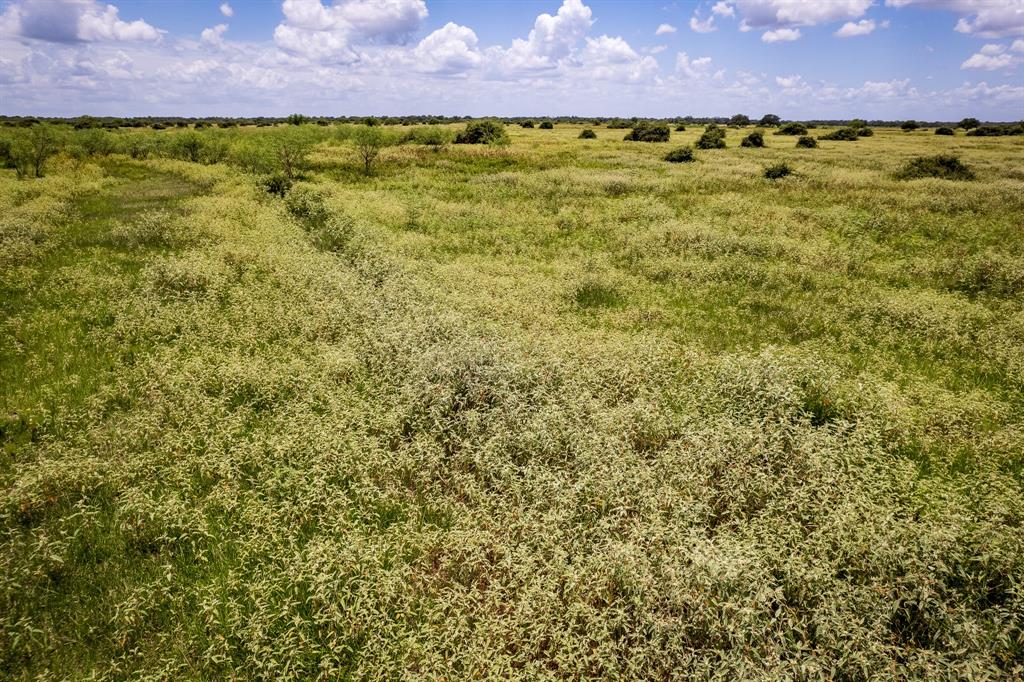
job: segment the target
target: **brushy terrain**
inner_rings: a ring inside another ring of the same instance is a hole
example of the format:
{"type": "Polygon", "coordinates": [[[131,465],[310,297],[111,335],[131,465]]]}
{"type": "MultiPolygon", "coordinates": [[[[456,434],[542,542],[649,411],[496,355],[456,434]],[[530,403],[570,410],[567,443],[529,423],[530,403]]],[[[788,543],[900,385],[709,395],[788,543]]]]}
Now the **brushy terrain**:
{"type": "Polygon", "coordinates": [[[0,674],[7,679],[1010,679],[1024,675],[1024,146],[1019,138],[946,136],[878,128],[874,136],[795,149],[791,138],[765,135],[765,149],[739,148],[744,131],[727,130],[726,149],[696,150],[694,163],[667,163],[666,152],[699,140],[698,125],[660,144],[623,141],[622,130],[596,128],[596,140],[578,140],[580,126],[559,125],[550,131],[512,127],[503,146],[427,143],[385,147],[367,176],[358,136],[314,126],[203,132],[212,141],[197,163],[138,152],[195,132],[132,132],[49,160],[43,177],[17,181],[14,170],[0,171],[0,674]],[[303,170],[267,189],[258,152],[280,136],[300,134],[316,143],[303,170]],[[909,159],[957,154],[975,173],[972,181],[897,178],[909,159]],[[794,174],[768,181],[763,169],[783,162],[794,174]]]}

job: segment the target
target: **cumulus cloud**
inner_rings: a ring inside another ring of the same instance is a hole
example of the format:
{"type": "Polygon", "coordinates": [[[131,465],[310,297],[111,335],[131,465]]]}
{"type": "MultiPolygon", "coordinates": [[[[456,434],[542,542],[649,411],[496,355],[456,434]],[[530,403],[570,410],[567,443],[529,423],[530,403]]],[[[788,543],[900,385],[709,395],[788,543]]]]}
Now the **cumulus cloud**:
{"type": "Polygon", "coordinates": [[[655,35],[658,36],[666,34],[672,34],[677,32],[677,28],[675,26],[665,23],[661,23],[655,31],[655,35]]]}
{"type": "Polygon", "coordinates": [[[659,67],[653,57],[639,55],[623,38],[603,35],[596,38],[586,38],[586,46],[579,55],[580,67],[588,77],[604,80],[633,81],[646,79],[654,74],[659,67]]]}
{"type": "Polygon", "coordinates": [[[204,29],[201,34],[201,43],[214,46],[219,46],[223,45],[223,35],[228,29],[227,24],[219,24],[213,27],[204,29]]]}
{"type": "Polygon", "coordinates": [[[699,19],[699,15],[696,13],[689,19],[689,25],[692,31],[699,33],[709,33],[715,31],[714,22],[714,15],[708,17],[703,21],[699,19]]]}
{"type": "Polygon", "coordinates": [[[691,60],[685,52],[678,52],[676,62],[676,71],[680,74],[688,79],[699,79],[707,76],[712,62],[712,57],[703,57],[691,60]]]}
{"type": "Polygon", "coordinates": [[[1024,32],[1024,0],[886,0],[886,5],[894,7],[916,6],[921,8],[951,11],[962,15],[955,26],[955,30],[962,33],[971,34],[986,38],[1000,38],[1016,36],[1024,32]]]}
{"type": "Polygon", "coordinates": [[[1021,58],[1011,52],[1024,51],[1024,41],[1018,40],[1013,43],[1009,49],[1005,45],[995,44],[986,44],[976,53],[970,57],[961,64],[961,69],[972,69],[995,70],[1011,67],[1020,62],[1021,58]]]}
{"type": "Polygon", "coordinates": [[[862,17],[872,4],[874,0],[830,0],[826,2],[819,2],[804,0],[736,0],[735,6],[742,17],[742,26],[754,29],[766,28],[771,30],[804,26],[809,26],[862,17]]]}
{"type": "Polygon", "coordinates": [[[767,31],[762,34],[761,40],[766,43],[785,42],[798,40],[802,35],[799,29],[781,28],[779,29],[767,31]]]}
{"type": "Polygon", "coordinates": [[[719,0],[712,8],[712,13],[721,17],[727,17],[731,18],[735,16],[735,11],[733,6],[723,0],[719,0]]]}
{"type": "Polygon", "coordinates": [[[228,17],[233,17],[234,11],[230,4],[225,2],[219,6],[219,10],[223,16],[228,17]]]}
{"type": "Polygon", "coordinates": [[[349,63],[359,58],[355,46],[374,43],[385,44],[401,43],[422,24],[428,13],[424,0],[345,0],[326,6],[319,0],[284,0],[282,7],[284,21],[276,27],[274,34],[275,43],[284,50],[310,59],[328,62],[349,63]]]}
{"type": "Polygon", "coordinates": [[[23,0],[9,4],[0,18],[0,30],[5,34],[55,43],[65,43],[107,41],[159,41],[162,32],[140,19],[128,22],[119,19],[119,9],[113,5],[103,5],[93,0],[23,0]]]}
{"type": "Polygon", "coordinates": [[[593,23],[591,9],[578,0],[565,0],[554,16],[544,13],[537,17],[533,28],[526,39],[515,39],[507,50],[496,50],[495,57],[500,63],[501,69],[507,72],[518,72],[551,69],[555,68],[561,60],[567,57],[586,35],[593,23]]]}
{"type": "Polygon", "coordinates": [[[867,19],[856,22],[847,22],[839,29],[833,35],[843,38],[862,36],[872,33],[876,28],[876,24],[874,20],[867,19]]]}
{"type": "Polygon", "coordinates": [[[477,48],[478,38],[474,31],[467,27],[450,22],[443,27],[430,34],[417,45],[414,51],[417,69],[426,72],[453,74],[475,68],[481,64],[483,57],[477,48]]]}

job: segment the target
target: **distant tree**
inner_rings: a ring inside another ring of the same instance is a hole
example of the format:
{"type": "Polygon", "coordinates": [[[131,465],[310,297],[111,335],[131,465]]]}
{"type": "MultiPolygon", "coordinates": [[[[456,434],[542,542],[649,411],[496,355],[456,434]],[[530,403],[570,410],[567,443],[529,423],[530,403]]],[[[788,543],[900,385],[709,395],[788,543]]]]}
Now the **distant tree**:
{"type": "Polygon", "coordinates": [[[11,162],[14,166],[18,178],[37,177],[43,177],[43,171],[46,161],[60,151],[63,142],[62,137],[54,127],[50,124],[43,123],[32,127],[27,131],[17,136],[12,142],[8,153],[11,162]]]}
{"type": "Polygon", "coordinates": [[[909,132],[920,128],[920,124],[913,120],[906,120],[901,125],[901,129],[906,132],[909,132]]]}
{"type": "Polygon", "coordinates": [[[508,143],[508,138],[504,126],[501,122],[492,120],[481,120],[468,122],[466,127],[455,136],[454,144],[487,144],[498,145],[508,143]]]}
{"type": "Polygon", "coordinates": [[[777,126],[782,122],[779,116],[772,114],[766,114],[759,120],[759,125],[769,127],[773,127],[777,126]]]}
{"type": "Polygon", "coordinates": [[[368,176],[372,174],[372,167],[382,150],[393,142],[386,132],[375,126],[359,126],[354,132],[352,136],[358,155],[363,163],[364,174],[368,176]]]}
{"type": "Polygon", "coordinates": [[[300,114],[296,113],[288,116],[286,120],[288,124],[295,125],[301,125],[307,121],[307,117],[300,114]]]}
{"type": "Polygon", "coordinates": [[[735,126],[748,126],[751,122],[749,117],[743,114],[737,114],[729,118],[728,125],[735,126]]]}
{"type": "Polygon", "coordinates": [[[798,122],[790,122],[781,126],[775,134],[778,135],[791,135],[798,136],[807,134],[807,126],[798,122]]]}
{"type": "Polygon", "coordinates": [[[638,121],[633,127],[629,134],[624,137],[624,141],[663,142],[667,142],[670,138],[670,130],[668,124],[654,123],[647,121],[638,121]]]}
{"type": "Polygon", "coordinates": [[[976,118],[970,117],[962,119],[958,125],[958,127],[967,130],[969,130],[980,127],[980,121],[976,118]]]}
{"type": "Polygon", "coordinates": [[[275,136],[273,146],[273,150],[279,170],[287,179],[292,180],[306,168],[308,161],[308,155],[312,145],[311,140],[300,130],[291,130],[283,129],[270,134],[275,136]]]}
{"type": "Polygon", "coordinates": [[[381,123],[377,118],[370,116],[371,117],[366,117],[362,119],[363,125],[370,127],[379,126],[381,123]]]}
{"type": "Polygon", "coordinates": [[[850,121],[847,127],[855,129],[865,128],[869,126],[866,121],[862,119],[857,118],[850,121]]]}

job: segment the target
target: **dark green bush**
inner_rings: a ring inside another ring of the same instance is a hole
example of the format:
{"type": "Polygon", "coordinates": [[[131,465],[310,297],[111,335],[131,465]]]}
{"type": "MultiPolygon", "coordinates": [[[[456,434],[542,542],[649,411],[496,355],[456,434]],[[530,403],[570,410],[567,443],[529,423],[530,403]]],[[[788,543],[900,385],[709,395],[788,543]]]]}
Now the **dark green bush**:
{"type": "Polygon", "coordinates": [[[973,180],[975,176],[972,170],[960,161],[958,157],[954,155],[920,156],[910,160],[897,172],[896,177],[904,180],[926,178],[935,178],[951,180],[973,180]]]}
{"type": "Polygon", "coordinates": [[[770,114],[766,114],[759,120],[759,125],[767,127],[774,127],[780,125],[781,119],[778,115],[770,114]]]}
{"type": "Polygon", "coordinates": [[[796,148],[814,148],[818,147],[818,143],[816,139],[810,136],[805,135],[800,137],[799,137],[796,143],[796,148]]]}
{"type": "Polygon", "coordinates": [[[980,127],[980,122],[977,118],[969,117],[961,120],[957,127],[967,130],[980,127]]]}
{"type": "Polygon", "coordinates": [[[718,149],[726,147],[725,139],[726,133],[724,129],[714,124],[709,124],[695,145],[699,149],[718,149]]]}
{"type": "Polygon", "coordinates": [[[775,134],[778,135],[794,135],[792,136],[806,135],[808,130],[804,124],[797,122],[790,122],[781,126],[775,134]]]}
{"type": "Polygon", "coordinates": [[[764,178],[772,180],[784,178],[792,173],[792,169],[785,162],[781,162],[768,167],[764,171],[764,178]]]}
{"type": "Polygon", "coordinates": [[[688,146],[684,146],[670,151],[664,158],[664,160],[674,163],[691,162],[695,160],[692,148],[688,146]]]}
{"type": "Polygon", "coordinates": [[[270,194],[283,198],[291,188],[292,184],[292,180],[283,173],[275,173],[265,179],[262,183],[263,188],[270,194]]]}
{"type": "Polygon", "coordinates": [[[935,129],[935,134],[945,136],[951,136],[955,135],[955,131],[949,127],[939,127],[935,129]]]}
{"type": "Polygon", "coordinates": [[[1024,134],[1024,122],[1016,125],[992,126],[982,126],[969,130],[966,134],[969,136],[993,136],[1016,135],[1020,135],[1024,134]]]}
{"type": "Polygon", "coordinates": [[[583,129],[579,135],[579,139],[596,139],[597,137],[595,132],[591,129],[587,128],[588,129],[583,129]]]}
{"type": "Polygon", "coordinates": [[[755,147],[760,148],[765,146],[763,132],[761,131],[753,131],[742,139],[741,143],[741,147],[755,147]]]}
{"type": "Polygon", "coordinates": [[[524,121],[520,124],[522,128],[534,128],[535,126],[534,122],[531,120],[526,120],[528,121],[524,121]]]}
{"type": "Polygon", "coordinates": [[[741,114],[737,114],[729,118],[728,125],[740,127],[749,125],[751,122],[749,117],[745,115],[741,114]]]}
{"type": "Polygon", "coordinates": [[[550,121],[544,121],[540,123],[539,128],[542,129],[549,130],[554,128],[554,124],[550,121]]]}
{"type": "Polygon", "coordinates": [[[858,134],[857,129],[849,128],[841,128],[829,133],[818,137],[820,140],[841,141],[856,141],[858,138],[858,134]]]}
{"type": "Polygon", "coordinates": [[[627,141],[658,142],[667,142],[670,138],[670,130],[667,124],[654,123],[646,121],[640,121],[635,124],[630,132],[623,139],[627,141]]]}
{"type": "Polygon", "coordinates": [[[454,141],[455,144],[490,144],[495,145],[508,143],[508,137],[503,124],[493,120],[482,120],[468,122],[465,129],[457,134],[454,141]]]}
{"type": "Polygon", "coordinates": [[[675,128],[676,133],[677,132],[685,132],[686,128],[686,126],[682,124],[677,124],[675,128]]]}
{"type": "Polygon", "coordinates": [[[901,129],[906,132],[909,132],[920,128],[920,124],[913,120],[907,120],[901,124],[901,129]]]}
{"type": "Polygon", "coordinates": [[[854,129],[858,137],[870,137],[874,135],[873,129],[863,126],[854,129]]]}

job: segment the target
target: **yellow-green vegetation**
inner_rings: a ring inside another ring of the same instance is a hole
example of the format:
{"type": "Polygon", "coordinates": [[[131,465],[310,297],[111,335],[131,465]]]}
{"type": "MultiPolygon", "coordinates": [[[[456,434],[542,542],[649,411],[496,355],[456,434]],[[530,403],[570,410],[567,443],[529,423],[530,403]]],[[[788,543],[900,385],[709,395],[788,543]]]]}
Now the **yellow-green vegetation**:
{"type": "Polygon", "coordinates": [[[451,144],[455,130],[403,129],[368,135],[337,126],[117,133],[88,144],[68,130],[39,179],[0,171],[0,676],[10,679],[1008,679],[1024,674],[1024,175],[1021,139],[876,128],[874,136],[795,149],[792,137],[764,135],[765,148],[740,148],[746,130],[724,129],[726,149],[694,150],[694,163],[668,163],[665,154],[704,135],[696,124],[665,142],[624,142],[622,130],[595,127],[596,139],[579,141],[580,127],[561,124],[551,130],[508,127],[499,145],[451,144]],[[908,161],[957,155],[975,179],[900,179],[908,161]],[[769,181],[764,170],[781,163],[793,174],[769,181]]]}

